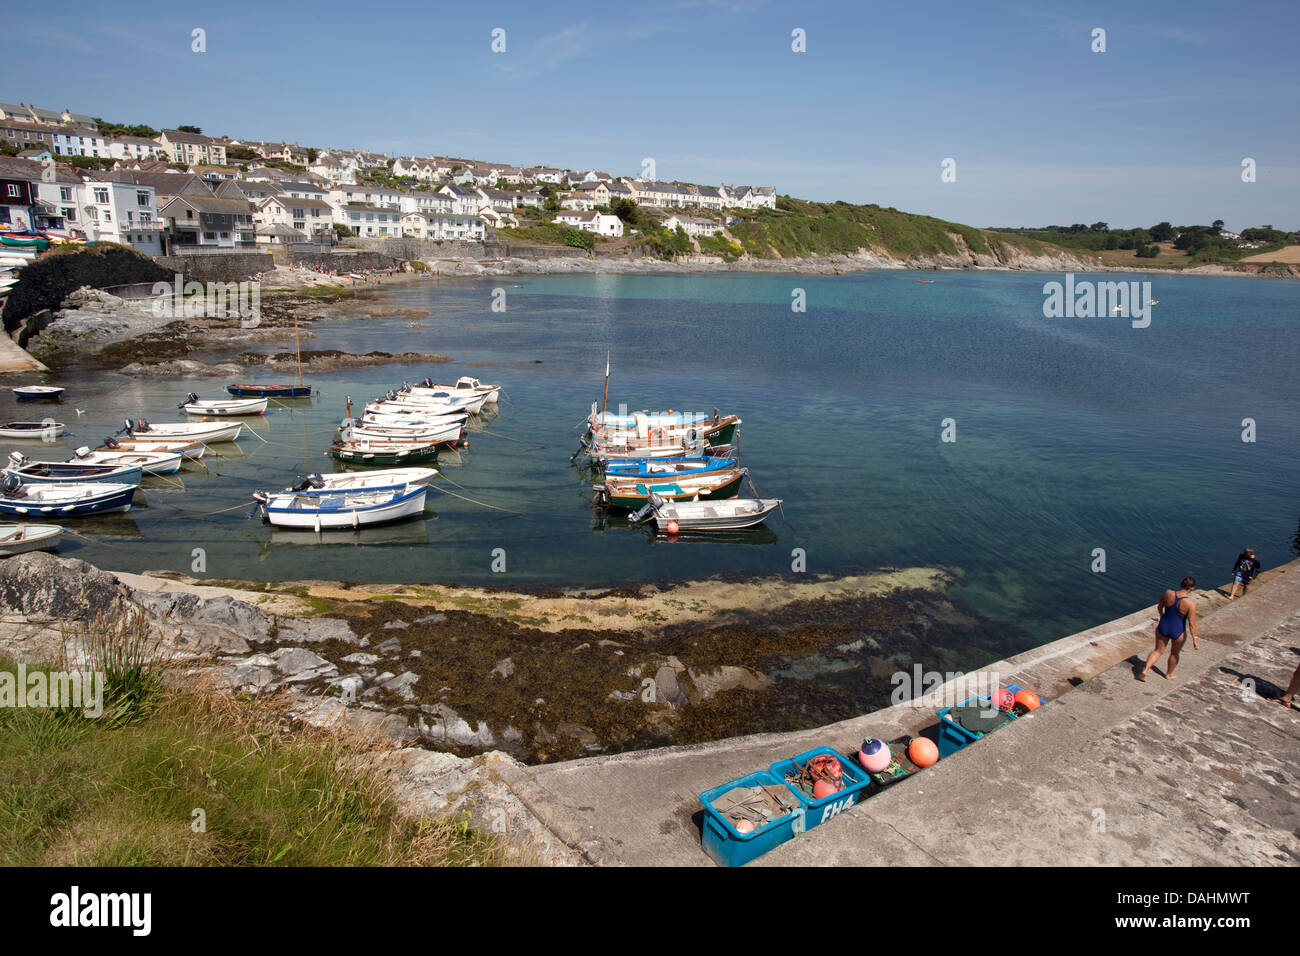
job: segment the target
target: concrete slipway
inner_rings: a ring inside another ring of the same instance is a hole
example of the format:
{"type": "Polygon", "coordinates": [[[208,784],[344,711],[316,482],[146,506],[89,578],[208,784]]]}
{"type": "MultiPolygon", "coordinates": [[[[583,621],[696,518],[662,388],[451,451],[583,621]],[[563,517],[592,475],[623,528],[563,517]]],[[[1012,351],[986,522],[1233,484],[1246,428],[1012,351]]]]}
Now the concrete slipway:
{"type": "MultiPolygon", "coordinates": [[[[1300,561],[1262,575],[1246,597],[1230,602],[1218,591],[1198,591],[1202,649],[1185,648],[1176,680],[1165,680],[1163,661],[1144,684],[1135,680],[1135,666],[1153,646],[1154,607],[990,665],[984,672],[1039,691],[1051,704],[771,851],[750,866],[979,864],[1259,866],[1300,864],[1300,711],[1267,699],[1285,687],[1300,657],[1300,561]]],[[[815,730],[749,737],[512,770],[505,782],[549,829],[593,863],[608,865],[713,865],[700,849],[699,792],[822,744],[851,752],[867,735],[888,739],[933,727],[938,704],[920,708],[905,704],[815,730]]]]}

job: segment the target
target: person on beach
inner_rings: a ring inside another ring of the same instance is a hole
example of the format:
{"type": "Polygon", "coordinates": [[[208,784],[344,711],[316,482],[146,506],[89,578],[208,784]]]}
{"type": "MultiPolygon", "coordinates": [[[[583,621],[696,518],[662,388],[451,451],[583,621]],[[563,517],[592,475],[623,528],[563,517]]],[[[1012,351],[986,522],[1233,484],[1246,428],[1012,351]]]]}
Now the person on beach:
{"type": "Polygon", "coordinates": [[[1252,548],[1246,547],[1235,561],[1233,569],[1234,581],[1229,600],[1235,599],[1239,585],[1244,596],[1250,583],[1259,573],[1260,564],[1252,548]]]}
{"type": "Polygon", "coordinates": [[[1177,590],[1170,589],[1163,594],[1158,606],[1159,622],[1156,629],[1154,650],[1148,655],[1144,668],[1138,676],[1138,680],[1145,682],[1151,669],[1164,653],[1167,647],[1171,648],[1166,679],[1176,679],[1175,672],[1187,633],[1190,628],[1194,649],[1200,650],[1195,599],[1191,596],[1195,586],[1195,579],[1190,576],[1184,578],[1177,590]]]}

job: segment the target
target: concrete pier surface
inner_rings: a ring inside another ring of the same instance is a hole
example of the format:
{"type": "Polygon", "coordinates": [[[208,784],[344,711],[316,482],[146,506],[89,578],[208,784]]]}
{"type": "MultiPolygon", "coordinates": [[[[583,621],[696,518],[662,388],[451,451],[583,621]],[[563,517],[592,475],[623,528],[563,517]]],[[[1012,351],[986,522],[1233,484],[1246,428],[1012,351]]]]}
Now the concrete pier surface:
{"type": "Polygon", "coordinates": [[[22,348],[7,335],[0,335],[0,372],[49,372],[48,368],[22,348]]]}
{"type": "MultiPolygon", "coordinates": [[[[1247,596],[1228,603],[1223,591],[1198,591],[1201,648],[1187,640],[1175,680],[1165,679],[1166,657],[1143,683],[1134,676],[1153,644],[1154,606],[989,666],[983,673],[1036,690],[1050,702],[1046,706],[844,812],[749,864],[761,866],[858,865],[1297,865],[1300,859],[1300,709],[1270,701],[1285,688],[1300,658],[1300,561],[1261,575],[1247,596]]],[[[888,739],[936,727],[936,710],[977,687],[975,673],[926,707],[904,704],[822,728],[579,760],[511,771],[505,782],[552,832],[598,865],[713,865],[700,848],[700,792],[820,745],[852,753],[866,736],[888,739]]]]}

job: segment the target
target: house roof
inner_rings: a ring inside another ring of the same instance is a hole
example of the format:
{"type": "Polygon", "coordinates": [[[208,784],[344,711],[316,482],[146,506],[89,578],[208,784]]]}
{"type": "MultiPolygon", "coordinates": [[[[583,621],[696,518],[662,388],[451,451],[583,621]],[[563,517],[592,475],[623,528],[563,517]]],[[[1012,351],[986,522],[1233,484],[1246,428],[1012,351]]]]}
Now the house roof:
{"type": "Polygon", "coordinates": [[[556,219],[564,218],[567,219],[576,219],[582,221],[592,221],[600,214],[593,211],[582,211],[564,210],[556,215],[556,219]]]}
{"type": "Polygon", "coordinates": [[[284,224],[273,224],[265,226],[258,226],[255,230],[256,235],[265,236],[273,236],[288,239],[300,239],[304,241],[308,238],[305,233],[284,224]]]}
{"type": "Polygon", "coordinates": [[[160,216],[173,206],[178,204],[188,206],[201,213],[233,215],[247,215],[251,212],[250,205],[246,200],[242,200],[199,195],[180,195],[174,197],[160,209],[160,216]]]}
{"type": "Polygon", "coordinates": [[[177,143],[185,143],[199,145],[213,145],[214,141],[211,138],[204,135],[178,131],[179,130],[163,130],[160,135],[166,137],[170,142],[177,143]]]}
{"type": "Polygon", "coordinates": [[[341,207],[340,211],[349,213],[354,212],[371,212],[389,214],[402,215],[400,210],[389,207],[384,207],[367,204],[361,204],[351,204],[341,207]]]}
{"type": "Polygon", "coordinates": [[[183,189],[196,183],[200,186],[199,196],[205,193],[211,195],[210,191],[196,175],[186,173],[145,171],[141,170],[114,170],[107,172],[108,181],[154,187],[158,196],[176,196],[183,189]]]}
{"type": "Polygon", "coordinates": [[[314,209],[328,210],[332,211],[334,207],[329,203],[323,200],[307,198],[296,198],[281,194],[267,198],[262,202],[267,203],[276,202],[287,208],[314,209]]]}

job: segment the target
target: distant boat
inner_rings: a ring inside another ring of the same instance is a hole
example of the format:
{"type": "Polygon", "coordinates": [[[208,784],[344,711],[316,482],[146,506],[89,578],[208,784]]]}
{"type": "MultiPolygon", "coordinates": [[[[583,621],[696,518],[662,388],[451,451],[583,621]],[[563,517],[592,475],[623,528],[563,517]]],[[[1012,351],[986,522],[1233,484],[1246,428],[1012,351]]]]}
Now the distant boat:
{"type": "Polygon", "coordinates": [[[65,528],[55,525],[21,524],[10,526],[0,527],[0,558],[37,550],[55,549],[59,538],[66,532],[65,528]]]}
{"type": "Polygon", "coordinates": [[[265,413],[269,400],[265,398],[253,398],[229,400],[201,401],[196,394],[191,392],[185,401],[177,406],[189,415],[236,417],[243,416],[261,415],[265,413]]]}
{"type": "Polygon", "coordinates": [[[667,500],[706,498],[711,500],[735,498],[747,473],[747,469],[741,468],[682,477],[661,482],[642,481],[609,477],[602,483],[593,486],[605,507],[632,510],[639,509],[648,502],[651,494],[656,494],[667,500]]]}
{"type": "Polygon", "coordinates": [[[336,441],[331,447],[330,452],[331,456],[342,461],[374,465],[404,465],[412,462],[428,460],[437,457],[439,445],[426,443],[379,441],[362,439],[351,442],[336,441]]]}
{"type": "Polygon", "coordinates": [[[0,439],[19,439],[26,440],[33,439],[56,438],[62,435],[66,427],[64,423],[52,422],[39,422],[22,421],[6,423],[0,426],[0,439]]]}
{"type": "Polygon", "coordinates": [[[677,531],[686,532],[696,530],[739,530],[759,524],[773,511],[780,507],[782,499],[738,498],[720,501],[697,502],[687,501],[671,501],[652,493],[647,504],[628,519],[635,524],[653,517],[659,530],[674,533],[673,524],[677,531]]]}
{"type": "Polygon", "coordinates": [[[476,393],[485,395],[485,404],[497,404],[502,386],[498,385],[485,386],[476,378],[468,376],[461,376],[454,385],[444,385],[433,383],[427,376],[420,385],[424,388],[469,394],[476,393]]]}
{"type": "Polygon", "coordinates": [[[345,490],[313,494],[256,492],[253,498],[259,502],[266,522],[280,527],[307,528],[317,531],[332,529],[351,529],[415,517],[423,512],[428,486],[409,486],[364,490],[345,490]]]}
{"type": "Polygon", "coordinates": [[[607,477],[665,481],[678,477],[692,476],[735,468],[738,463],[737,459],[717,457],[698,456],[673,458],[631,458],[606,462],[604,468],[607,477]]]}
{"type": "Polygon", "coordinates": [[[20,400],[46,399],[50,400],[61,399],[66,389],[62,387],[39,385],[12,387],[13,394],[20,400]]]}
{"type": "Polygon", "coordinates": [[[122,450],[110,451],[100,450],[92,451],[85,445],[76,450],[69,462],[79,462],[87,464],[129,466],[139,467],[143,473],[156,475],[173,474],[180,470],[182,463],[182,454],[178,451],[173,452],[153,451],[146,452],[122,450]]]}
{"type": "Polygon", "coordinates": [[[294,313],[295,345],[299,381],[297,385],[272,384],[268,385],[259,384],[249,385],[238,384],[226,386],[228,393],[237,397],[287,398],[311,396],[312,386],[303,384],[300,342],[297,315],[294,313]]]}
{"type": "Polygon", "coordinates": [[[203,458],[206,447],[201,441],[179,440],[135,440],[127,438],[107,438],[95,452],[123,452],[143,454],[161,454],[178,453],[185,459],[197,461],[203,458]]]}

